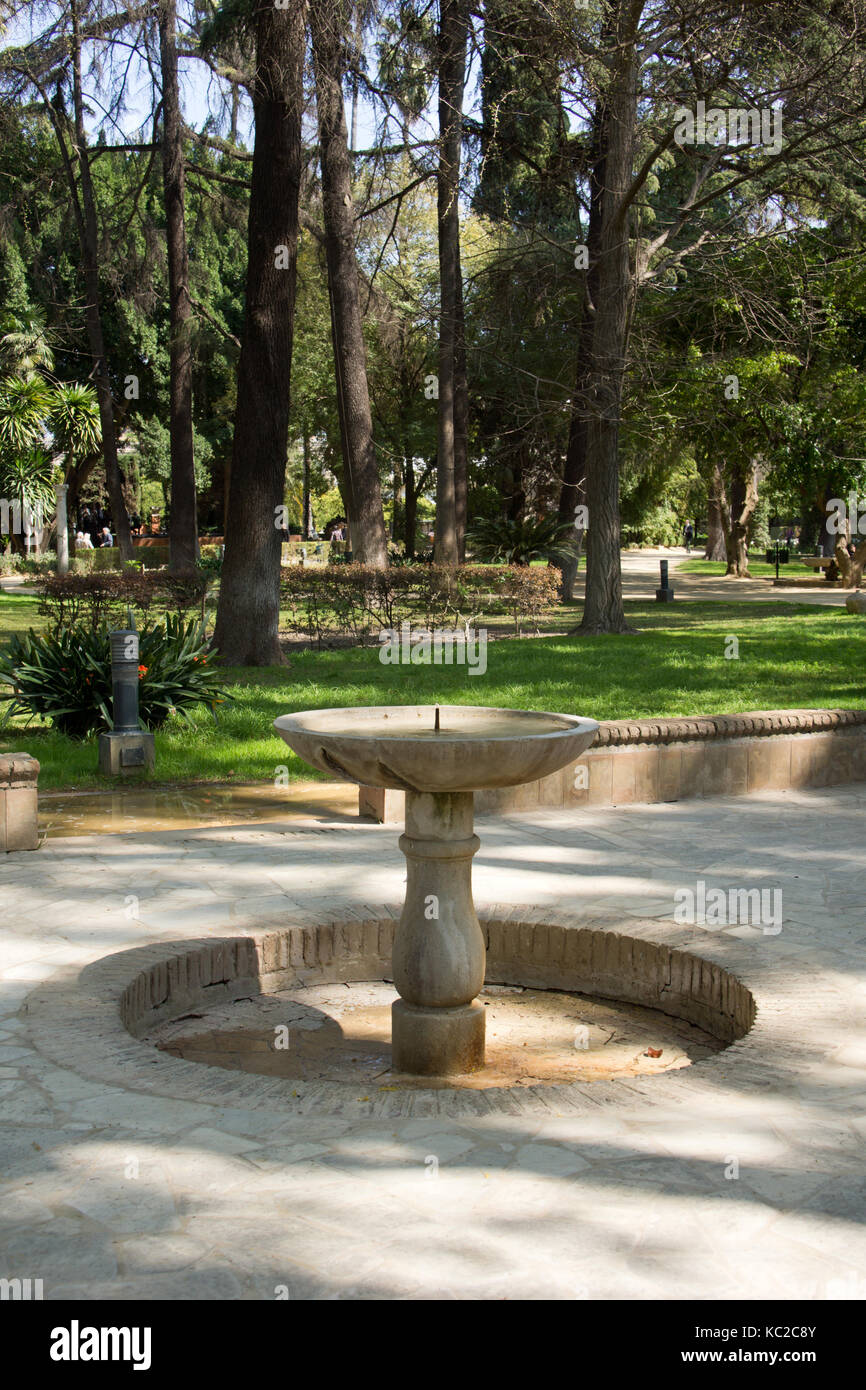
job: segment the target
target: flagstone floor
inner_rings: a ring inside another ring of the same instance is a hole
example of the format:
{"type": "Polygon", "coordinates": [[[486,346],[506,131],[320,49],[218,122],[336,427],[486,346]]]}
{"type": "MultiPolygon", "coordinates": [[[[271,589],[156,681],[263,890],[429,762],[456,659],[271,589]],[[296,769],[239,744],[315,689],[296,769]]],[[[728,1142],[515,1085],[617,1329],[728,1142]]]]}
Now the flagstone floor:
{"type": "Polygon", "coordinates": [[[476,901],[566,911],[577,924],[600,912],[674,926],[674,893],[682,888],[781,888],[782,932],[729,924],[736,975],[759,990],[771,984],[795,1047],[748,1062],[731,1049],[730,1066],[703,1073],[700,1064],[669,1076],[586,1086],[579,1106],[538,1093],[507,1106],[485,1104],[482,1093],[407,1116],[373,1100],[296,1108],[220,1105],[217,1069],[201,1066],[201,1095],[189,1101],[161,1092],[161,1082],[133,1090],[77,1071],[74,1050],[64,1060],[62,1020],[50,1048],[37,1035],[27,999],[49,982],[75,981],[82,966],[133,946],[290,922],[292,915],[401,901],[404,870],[395,830],[312,811],[305,820],[49,839],[40,851],[0,859],[0,1278],[42,1278],[45,1298],[118,1299],[731,1299],[866,1298],[866,923],[866,784],[841,789],[577,812],[553,811],[478,819],[482,848],[475,862],[476,901]]]}

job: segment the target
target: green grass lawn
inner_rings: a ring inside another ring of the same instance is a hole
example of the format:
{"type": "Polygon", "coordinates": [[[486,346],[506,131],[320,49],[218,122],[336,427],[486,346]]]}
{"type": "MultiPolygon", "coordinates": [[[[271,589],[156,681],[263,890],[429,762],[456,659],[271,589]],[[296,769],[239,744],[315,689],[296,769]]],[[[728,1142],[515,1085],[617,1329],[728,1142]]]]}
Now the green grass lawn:
{"type": "MultiPolygon", "coordinates": [[[[687,558],[678,563],[676,573],[700,574],[710,576],[724,576],[727,564],[723,561],[708,561],[694,554],[691,558],[687,558]]],[[[753,578],[775,578],[775,564],[771,565],[767,564],[765,559],[749,558],[749,569],[753,578]]],[[[780,566],[780,577],[786,569],[794,568],[793,560],[788,566],[780,566]]],[[[805,566],[799,566],[797,571],[805,571],[805,566]]]]}
{"type": "MultiPolygon", "coordinates": [[[[676,572],[712,576],[724,576],[727,564],[723,561],[707,561],[697,555],[683,560],[678,564],[676,572]]],[[[787,575],[803,577],[811,573],[817,579],[821,579],[821,574],[797,560],[796,552],[791,552],[791,559],[787,565],[779,565],[780,580],[787,575]]],[[[775,578],[776,571],[775,564],[768,564],[764,558],[749,557],[749,570],[752,578],[775,578]]],[[[764,557],[765,552],[761,551],[759,556],[764,557]]]]}
{"type": "MultiPolygon", "coordinates": [[[[378,661],[378,647],[297,653],[284,667],[226,669],[226,681],[236,699],[215,725],[206,710],[200,712],[193,731],[179,723],[156,733],[156,781],[272,781],[277,767],[286,765],[293,780],[317,776],[270,731],[277,714],[313,707],[439,702],[545,709],[608,719],[736,712],[763,708],[866,707],[863,619],[846,611],[780,603],[677,603],[628,603],[625,607],[636,634],[595,638],[557,635],[490,642],[486,675],[470,676],[465,667],[385,666],[378,661]],[[726,638],[733,635],[739,640],[739,660],[725,659],[726,638]]],[[[96,739],[80,744],[43,727],[16,722],[0,733],[0,752],[23,748],[41,761],[40,788],[105,787],[105,780],[96,776],[96,739]]],[[[38,624],[35,598],[0,594],[0,636],[38,624]]],[[[553,616],[559,627],[579,621],[577,605],[553,616]]]]}

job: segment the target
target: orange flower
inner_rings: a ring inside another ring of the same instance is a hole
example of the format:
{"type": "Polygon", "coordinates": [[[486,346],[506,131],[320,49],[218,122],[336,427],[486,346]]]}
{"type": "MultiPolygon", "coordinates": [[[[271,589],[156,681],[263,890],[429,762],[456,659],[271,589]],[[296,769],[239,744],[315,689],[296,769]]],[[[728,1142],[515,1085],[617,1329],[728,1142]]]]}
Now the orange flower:
{"type": "Polygon", "coordinates": [[[139,676],[140,681],[147,672],[149,668],[144,665],[139,665],[138,670],[139,676]]]}

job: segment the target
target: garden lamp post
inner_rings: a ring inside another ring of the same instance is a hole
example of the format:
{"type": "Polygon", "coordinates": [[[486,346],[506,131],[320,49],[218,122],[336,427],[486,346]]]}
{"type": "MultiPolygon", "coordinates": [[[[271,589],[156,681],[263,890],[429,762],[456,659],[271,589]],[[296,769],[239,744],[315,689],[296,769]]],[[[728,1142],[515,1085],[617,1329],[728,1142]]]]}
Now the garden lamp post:
{"type": "Polygon", "coordinates": [[[155,766],[154,734],[141,729],[139,714],[139,641],[137,632],[130,629],[110,631],[111,663],[114,725],[111,731],[99,735],[99,771],[106,775],[120,775],[155,766]]]}
{"type": "Polygon", "coordinates": [[[782,545],[778,540],[772,541],[766,552],[766,562],[771,565],[775,562],[775,577],[777,582],[780,576],[779,571],[780,564],[789,564],[790,556],[788,545],[782,545]]]}

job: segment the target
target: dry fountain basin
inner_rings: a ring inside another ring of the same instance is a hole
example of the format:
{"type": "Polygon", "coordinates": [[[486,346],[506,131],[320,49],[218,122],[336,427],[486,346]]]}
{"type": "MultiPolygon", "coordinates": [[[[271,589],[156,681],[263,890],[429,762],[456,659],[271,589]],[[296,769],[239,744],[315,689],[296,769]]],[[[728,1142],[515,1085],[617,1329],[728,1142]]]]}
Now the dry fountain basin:
{"type": "Polygon", "coordinates": [[[394,1071],[425,1076],[458,1075],[483,1068],[485,1057],[485,1011],[475,1000],[485,978],[485,944],[472,899],[471,863],[481,843],[473,831],[474,791],[515,786],[549,776],[575,760],[592,743],[599,725],[593,720],[565,714],[481,707],[447,706],[391,706],[313,710],[279,717],[273,725],[287,744],[312,766],[356,784],[401,790],[406,793],[405,830],[398,843],[407,861],[406,896],[393,948],[393,978],[400,997],[392,1006],[392,1063],[394,1071]]]}

